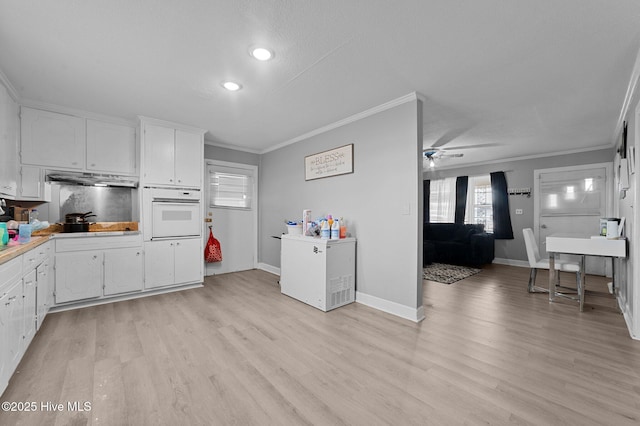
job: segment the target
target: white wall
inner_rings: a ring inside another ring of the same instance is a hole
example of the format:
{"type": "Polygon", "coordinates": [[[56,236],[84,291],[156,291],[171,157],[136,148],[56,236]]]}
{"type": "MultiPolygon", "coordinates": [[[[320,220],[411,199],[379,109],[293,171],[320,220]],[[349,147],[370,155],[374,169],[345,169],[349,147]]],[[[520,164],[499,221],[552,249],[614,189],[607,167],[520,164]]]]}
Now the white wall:
{"type": "Polygon", "coordinates": [[[272,238],[285,232],[284,220],[300,220],[303,209],[311,209],[314,218],[328,214],[345,217],[350,232],[357,240],[356,272],[357,288],[357,301],[414,320],[422,320],[422,180],[421,155],[422,103],[414,95],[387,109],[377,107],[378,112],[348,123],[268,153],[262,154],[260,168],[259,261],[277,270],[280,265],[280,240],[272,238]],[[305,182],[304,169],[305,156],[342,146],[354,143],[354,173],[305,182]]]}
{"type": "Polygon", "coordinates": [[[618,303],[623,313],[632,337],[640,340],[640,251],[636,247],[637,242],[640,241],[640,209],[633,207],[640,198],[640,171],[638,167],[638,156],[640,152],[640,90],[639,86],[640,70],[640,52],[638,52],[625,99],[622,108],[621,120],[618,126],[618,132],[616,136],[616,149],[621,146],[622,122],[626,121],[628,125],[627,130],[627,145],[634,146],[636,150],[635,173],[630,176],[629,181],[630,186],[625,198],[617,200],[617,216],[622,216],[626,217],[625,234],[628,240],[628,256],[626,261],[622,261],[616,278],[618,303]]]}

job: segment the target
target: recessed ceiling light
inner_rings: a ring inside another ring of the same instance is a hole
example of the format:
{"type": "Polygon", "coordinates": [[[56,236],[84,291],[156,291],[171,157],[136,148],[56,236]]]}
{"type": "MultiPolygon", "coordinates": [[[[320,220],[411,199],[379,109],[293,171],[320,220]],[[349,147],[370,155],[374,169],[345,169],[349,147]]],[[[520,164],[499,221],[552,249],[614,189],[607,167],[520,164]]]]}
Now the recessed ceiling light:
{"type": "Polygon", "coordinates": [[[222,87],[230,91],[237,91],[241,89],[243,87],[238,83],[230,81],[225,81],[221,83],[222,87]]]}
{"type": "Polygon", "coordinates": [[[256,59],[262,61],[267,61],[273,58],[275,53],[271,50],[263,47],[252,47],[250,50],[250,55],[256,59]]]}

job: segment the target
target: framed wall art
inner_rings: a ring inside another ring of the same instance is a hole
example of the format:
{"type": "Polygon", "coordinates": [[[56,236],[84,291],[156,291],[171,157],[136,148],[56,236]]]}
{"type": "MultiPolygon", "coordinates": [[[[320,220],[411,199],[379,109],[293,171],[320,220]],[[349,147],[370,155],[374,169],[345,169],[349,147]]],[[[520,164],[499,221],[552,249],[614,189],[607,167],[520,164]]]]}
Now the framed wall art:
{"type": "Polygon", "coordinates": [[[345,174],[353,173],[354,168],[353,143],[326,151],[310,155],[305,157],[305,181],[345,174]]]}

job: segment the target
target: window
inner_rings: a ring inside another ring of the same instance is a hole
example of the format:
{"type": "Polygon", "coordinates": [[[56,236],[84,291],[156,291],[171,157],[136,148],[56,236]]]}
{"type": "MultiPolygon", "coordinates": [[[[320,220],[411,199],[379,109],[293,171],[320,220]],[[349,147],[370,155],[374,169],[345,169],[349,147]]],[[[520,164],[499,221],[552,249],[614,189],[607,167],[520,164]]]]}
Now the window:
{"type": "Polygon", "coordinates": [[[493,232],[493,219],[492,196],[491,180],[489,175],[483,175],[479,176],[469,177],[468,184],[465,219],[465,223],[474,224],[483,224],[485,228],[485,232],[493,232]]]}
{"type": "Polygon", "coordinates": [[[471,202],[468,201],[467,206],[466,223],[483,224],[486,232],[493,232],[493,218],[492,195],[492,190],[490,182],[488,184],[479,182],[472,187],[470,184],[468,191],[468,197],[470,194],[471,202]]]}
{"type": "MultiPolygon", "coordinates": [[[[468,178],[468,185],[465,216],[465,223],[472,224],[483,224],[486,232],[493,232],[493,218],[492,195],[491,180],[489,175],[483,175],[468,178]]],[[[455,190],[456,182],[456,178],[446,178],[439,180],[432,180],[430,184],[430,197],[429,210],[430,216],[429,221],[433,223],[440,222],[445,222],[452,223],[455,219],[455,212],[456,194],[455,190]]]]}
{"type": "Polygon", "coordinates": [[[211,207],[230,207],[247,209],[251,209],[252,178],[250,176],[237,174],[215,172],[211,172],[209,182],[211,207]]]}
{"type": "Polygon", "coordinates": [[[431,223],[444,222],[450,223],[454,222],[455,212],[455,204],[456,194],[455,192],[456,178],[446,178],[439,180],[432,180],[430,184],[429,220],[431,223]]]}

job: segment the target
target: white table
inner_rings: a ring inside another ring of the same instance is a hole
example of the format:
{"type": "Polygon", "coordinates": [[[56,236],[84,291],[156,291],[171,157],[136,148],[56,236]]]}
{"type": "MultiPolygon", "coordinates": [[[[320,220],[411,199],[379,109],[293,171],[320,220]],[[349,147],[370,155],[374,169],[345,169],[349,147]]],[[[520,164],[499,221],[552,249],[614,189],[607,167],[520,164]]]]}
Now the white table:
{"type": "Polygon", "coordinates": [[[549,255],[549,300],[552,301],[558,296],[567,297],[567,295],[557,291],[554,271],[556,254],[572,254],[580,256],[580,281],[577,298],[575,298],[579,303],[580,311],[583,311],[584,301],[585,274],[584,269],[584,260],[586,255],[608,257],[612,258],[612,279],[614,289],[615,287],[615,265],[614,258],[627,258],[627,246],[626,239],[609,239],[597,237],[595,238],[588,236],[577,234],[554,234],[546,237],[546,249],[549,255]]]}

